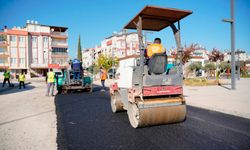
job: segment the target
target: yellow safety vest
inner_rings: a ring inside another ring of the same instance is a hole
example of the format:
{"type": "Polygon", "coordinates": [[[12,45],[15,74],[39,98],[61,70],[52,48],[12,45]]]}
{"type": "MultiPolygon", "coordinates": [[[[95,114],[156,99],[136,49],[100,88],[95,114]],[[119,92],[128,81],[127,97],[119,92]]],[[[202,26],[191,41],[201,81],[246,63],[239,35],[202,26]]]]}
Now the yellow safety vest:
{"type": "Polygon", "coordinates": [[[10,77],[10,72],[8,71],[6,72],[4,72],[4,78],[5,78],[9,79],[10,77]]]}
{"type": "Polygon", "coordinates": [[[25,75],[23,74],[19,74],[19,81],[25,81],[25,75]]]}
{"type": "Polygon", "coordinates": [[[54,79],[55,73],[54,72],[48,72],[47,75],[47,81],[48,83],[52,83],[56,80],[54,79]]]}
{"type": "Polygon", "coordinates": [[[162,45],[160,44],[152,44],[148,46],[147,51],[147,55],[148,57],[152,57],[154,55],[152,54],[161,53],[165,52],[165,51],[162,45]]]}

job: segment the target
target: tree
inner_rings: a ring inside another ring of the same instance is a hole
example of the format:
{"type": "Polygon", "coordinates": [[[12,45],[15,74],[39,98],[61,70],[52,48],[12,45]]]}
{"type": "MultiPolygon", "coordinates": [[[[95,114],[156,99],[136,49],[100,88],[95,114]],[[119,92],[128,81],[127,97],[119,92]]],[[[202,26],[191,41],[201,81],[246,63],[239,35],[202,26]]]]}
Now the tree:
{"type": "Polygon", "coordinates": [[[210,61],[214,62],[223,61],[224,59],[224,54],[217,49],[215,48],[214,47],[210,55],[208,55],[210,61]]]}
{"type": "Polygon", "coordinates": [[[102,54],[100,54],[97,60],[96,65],[98,68],[103,67],[107,70],[109,70],[112,66],[112,62],[113,64],[113,66],[118,66],[118,59],[116,58],[115,57],[113,61],[112,57],[106,56],[102,54]]]}
{"type": "Polygon", "coordinates": [[[80,34],[78,40],[78,45],[77,58],[78,59],[82,61],[82,51],[81,47],[80,34]]]}
{"type": "Polygon", "coordinates": [[[219,68],[223,74],[229,69],[231,68],[230,64],[226,62],[222,62],[219,64],[219,68]]]}
{"type": "MultiPolygon", "coordinates": [[[[184,64],[188,62],[192,57],[194,51],[199,49],[199,48],[198,44],[191,44],[191,45],[187,47],[185,46],[183,51],[182,60],[183,65],[184,64]]],[[[175,51],[176,52],[172,52],[171,55],[175,56],[176,59],[177,55],[177,52],[175,51]]]]}
{"type": "Polygon", "coordinates": [[[208,64],[207,62],[203,68],[208,74],[209,77],[211,77],[212,71],[213,73],[215,69],[216,71],[216,67],[214,63],[214,62],[209,62],[208,64]]]}
{"type": "Polygon", "coordinates": [[[219,70],[219,66],[218,68],[219,61],[220,62],[224,60],[224,54],[217,49],[215,48],[214,47],[210,55],[208,55],[210,61],[217,63],[216,64],[216,70],[215,74],[218,74],[214,76],[218,77],[216,79],[220,78],[219,77],[219,72],[220,74],[219,70]]]}
{"type": "Polygon", "coordinates": [[[202,68],[202,64],[199,62],[194,62],[192,63],[188,66],[188,70],[194,73],[194,76],[196,76],[196,72],[202,68]]]}

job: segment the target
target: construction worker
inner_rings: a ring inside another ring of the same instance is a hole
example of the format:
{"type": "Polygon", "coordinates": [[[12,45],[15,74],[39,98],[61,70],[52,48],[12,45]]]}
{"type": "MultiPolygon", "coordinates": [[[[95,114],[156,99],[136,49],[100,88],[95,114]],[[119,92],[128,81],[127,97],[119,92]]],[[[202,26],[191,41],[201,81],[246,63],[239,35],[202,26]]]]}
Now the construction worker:
{"type": "Polygon", "coordinates": [[[5,70],[3,76],[4,74],[4,80],[2,86],[3,88],[5,85],[6,81],[8,81],[9,87],[11,87],[10,80],[10,71],[9,70],[5,70]]]}
{"type": "Polygon", "coordinates": [[[82,66],[82,62],[80,60],[76,59],[75,58],[72,62],[72,68],[74,81],[79,81],[81,77],[83,69],[82,66]]]}
{"type": "Polygon", "coordinates": [[[149,45],[146,50],[145,56],[148,58],[151,58],[154,54],[159,53],[164,53],[166,52],[161,43],[161,39],[159,38],[155,38],[154,41],[154,43],[149,45]]]}
{"type": "Polygon", "coordinates": [[[25,87],[25,82],[24,84],[25,80],[25,73],[22,71],[19,75],[18,82],[19,80],[19,89],[21,89],[22,84],[24,89],[25,87]]]}
{"type": "Polygon", "coordinates": [[[100,71],[101,75],[100,74],[101,78],[100,76],[102,86],[102,90],[100,91],[105,91],[105,81],[107,78],[107,71],[102,67],[100,67],[100,71]]]}
{"type": "Polygon", "coordinates": [[[50,68],[49,72],[47,74],[46,79],[47,87],[47,91],[46,96],[49,96],[50,90],[51,92],[51,96],[54,96],[54,92],[55,78],[55,74],[51,68],[50,68]]]}

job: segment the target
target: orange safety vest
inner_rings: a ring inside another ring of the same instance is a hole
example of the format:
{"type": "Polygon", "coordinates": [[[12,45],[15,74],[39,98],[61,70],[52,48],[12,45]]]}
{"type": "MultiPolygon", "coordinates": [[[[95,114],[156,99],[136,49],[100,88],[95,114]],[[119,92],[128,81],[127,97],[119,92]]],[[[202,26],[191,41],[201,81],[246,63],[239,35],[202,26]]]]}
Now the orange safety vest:
{"type": "Polygon", "coordinates": [[[102,70],[101,73],[101,80],[106,80],[107,76],[107,72],[104,70],[102,70]]]}
{"type": "Polygon", "coordinates": [[[149,45],[146,51],[147,53],[147,55],[149,58],[153,56],[153,54],[160,53],[166,52],[165,51],[162,45],[160,44],[152,44],[150,45],[149,45]]]}

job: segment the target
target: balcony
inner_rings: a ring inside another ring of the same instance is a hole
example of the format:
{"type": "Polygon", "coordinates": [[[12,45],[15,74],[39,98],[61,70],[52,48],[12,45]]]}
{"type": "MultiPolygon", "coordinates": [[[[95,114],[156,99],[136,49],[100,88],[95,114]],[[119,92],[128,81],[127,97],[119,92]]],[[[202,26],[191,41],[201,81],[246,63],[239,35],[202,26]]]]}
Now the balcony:
{"type": "Polygon", "coordinates": [[[5,58],[9,57],[9,53],[4,51],[5,52],[1,52],[0,50],[0,58],[5,58]]]}
{"type": "Polygon", "coordinates": [[[7,41],[0,41],[0,47],[7,47],[8,45],[7,41]]]}
{"type": "Polygon", "coordinates": [[[66,32],[51,32],[51,37],[53,38],[66,39],[68,38],[68,33],[66,32]]]}
{"type": "Polygon", "coordinates": [[[47,68],[48,66],[48,64],[39,64],[33,63],[29,66],[32,68],[47,68]]]}
{"type": "Polygon", "coordinates": [[[51,47],[65,48],[68,48],[68,43],[64,42],[52,42],[51,47]]]}
{"type": "Polygon", "coordinates": [[[63,53],[59,54],[61,53],[55,54],[52,53],[51,57],[54,58],[68,58],[68,53],[63,53]]]}

